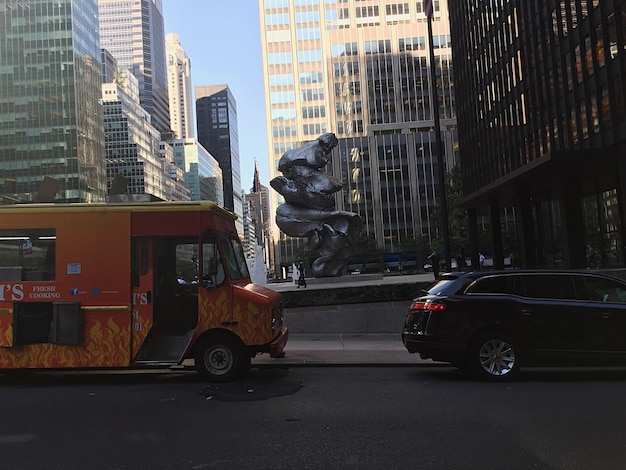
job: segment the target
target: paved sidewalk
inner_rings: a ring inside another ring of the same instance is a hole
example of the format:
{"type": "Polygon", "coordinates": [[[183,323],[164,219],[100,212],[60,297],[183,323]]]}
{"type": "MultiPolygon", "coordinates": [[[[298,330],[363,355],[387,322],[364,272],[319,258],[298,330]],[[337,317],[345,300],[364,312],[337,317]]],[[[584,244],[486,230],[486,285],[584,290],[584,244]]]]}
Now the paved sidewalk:
{"type": "Polygon", "coordinates": [[[259,355],[252,360],[252,366],[259,365],[296,366],[345,365],[398,365],[435,364],[430,360],[423,360],[416,354],[409,353],[403,345],[400,334],[290,334],[283,358],[271,358],[268,354],[259,355]]]}

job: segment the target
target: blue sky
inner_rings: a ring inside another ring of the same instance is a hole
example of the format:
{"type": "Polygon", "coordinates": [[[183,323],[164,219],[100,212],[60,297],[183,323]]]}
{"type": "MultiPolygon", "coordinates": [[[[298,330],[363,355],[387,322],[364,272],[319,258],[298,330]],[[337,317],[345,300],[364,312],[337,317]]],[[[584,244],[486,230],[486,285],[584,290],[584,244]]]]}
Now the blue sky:
{"type": "Polygon", "coordinates": [[[255,158],[259,165],[262,185],[269,186],[269,178],[261,48],[258,2],[254,0],[223,1],[219,0],[163,0],[165,33],[179,33],[181,45],[191,60],[192,86],[227,84],[231,90],[237,103],[239,142],[242,189],[248,192],[252,186],[255,158]]]}

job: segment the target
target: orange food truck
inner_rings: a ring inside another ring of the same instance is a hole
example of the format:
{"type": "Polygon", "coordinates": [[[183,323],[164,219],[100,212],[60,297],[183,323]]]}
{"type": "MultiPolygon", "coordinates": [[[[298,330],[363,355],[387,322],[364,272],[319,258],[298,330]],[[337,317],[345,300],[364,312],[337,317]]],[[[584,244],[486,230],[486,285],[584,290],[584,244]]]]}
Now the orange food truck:
{"type": "Polygon", "coordinates": [[[262,352],[280,358],[288,338],[288,331],[283,325],[281,296],[274,291],[251,282],[244,254],[234,223],[236,216],[213,202],[108,203],[104,204],[24,204],[0,206],[0,369],[109,368],[179,365],[193,357],[197,371],[205,378],[215,382],[236,379],[250,366],[251,358],[262,352]]]}

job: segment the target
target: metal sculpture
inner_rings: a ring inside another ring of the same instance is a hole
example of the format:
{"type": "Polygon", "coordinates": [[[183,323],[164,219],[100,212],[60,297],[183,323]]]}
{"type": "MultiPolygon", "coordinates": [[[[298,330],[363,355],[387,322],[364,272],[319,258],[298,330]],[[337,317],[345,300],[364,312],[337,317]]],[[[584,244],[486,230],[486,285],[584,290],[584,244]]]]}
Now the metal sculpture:
{"type": "Polygon", "coordinates": [[[308,237],[308,247],[321,255],[312,263],[312,274],[316,277],[328,277],[339,276],[343,273],[350,255],[352,243],[363,227],[361,217],[353,212],[339,211],[335,209],[334,193],[341,190],[343,186],[340,180],[320,170],[329,163],[331,151],[339,142],[333,133],[323,135],[299,148],[287,151],[280,159],[278,169],[283,175],[270,180],[270,186],[284,197],[286,202],[278,207],[276,213],[276,223],[285,234],[292,237],[308,237]]]}

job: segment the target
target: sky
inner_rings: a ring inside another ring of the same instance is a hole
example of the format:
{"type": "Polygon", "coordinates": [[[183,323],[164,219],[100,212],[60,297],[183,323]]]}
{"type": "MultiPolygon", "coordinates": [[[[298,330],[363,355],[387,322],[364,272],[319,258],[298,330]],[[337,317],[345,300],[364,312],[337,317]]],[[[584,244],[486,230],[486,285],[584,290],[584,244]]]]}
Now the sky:
{"type": "Polygon", "coordinates": [[[257,0],[163,0],[165,33],[179,33],[181,45],[191,60],[192,86],[228,84],[237,104],[237,112],[242,190],[249,192],[253,183],[255,159],[258,163],[261,182],[264,186],[269,186],[269,178],[261,42],[257,0]]]}

